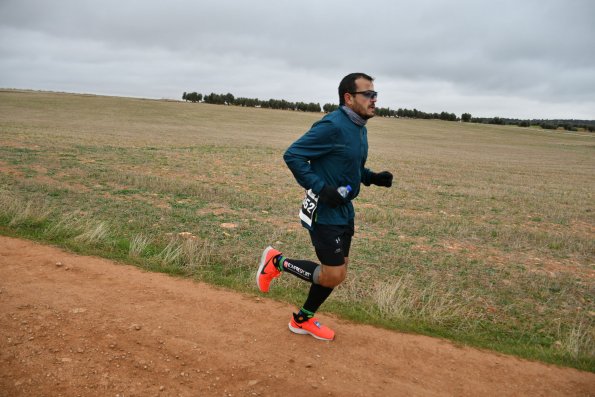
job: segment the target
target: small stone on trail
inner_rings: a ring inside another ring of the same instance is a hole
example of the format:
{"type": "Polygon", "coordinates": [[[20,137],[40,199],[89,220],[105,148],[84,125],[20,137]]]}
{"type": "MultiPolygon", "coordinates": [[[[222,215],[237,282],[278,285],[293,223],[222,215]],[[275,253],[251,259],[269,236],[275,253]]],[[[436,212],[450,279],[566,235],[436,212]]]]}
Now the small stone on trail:
{"type": "Polygon", "coordinates": [[[62,267],[63,265],[63,263],[61,262],[56,262],[56,264],[54,264],[58,267],[62,267]]]}
{"type": "Polygon", "coordinates": [[[142,326],[138,324],[133,324],[132,327],[133,329],[137,330],[137,331],[142,329],[142,326]]]}

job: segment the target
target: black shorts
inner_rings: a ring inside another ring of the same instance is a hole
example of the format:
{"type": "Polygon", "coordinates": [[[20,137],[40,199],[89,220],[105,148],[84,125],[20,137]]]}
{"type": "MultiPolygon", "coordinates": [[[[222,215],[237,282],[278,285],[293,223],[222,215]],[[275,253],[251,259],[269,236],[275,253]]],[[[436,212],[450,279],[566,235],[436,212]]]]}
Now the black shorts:
{"type": "Polygon", "coordinates": [[[349,254],[352,238],[354,234],[354,223],[352,220],[349,225],[326,225],[316,224],[313,231],[310,231],[310,236],[318,258],[323,265],[338,266],[345,264],[345,259],[349,254]]]}

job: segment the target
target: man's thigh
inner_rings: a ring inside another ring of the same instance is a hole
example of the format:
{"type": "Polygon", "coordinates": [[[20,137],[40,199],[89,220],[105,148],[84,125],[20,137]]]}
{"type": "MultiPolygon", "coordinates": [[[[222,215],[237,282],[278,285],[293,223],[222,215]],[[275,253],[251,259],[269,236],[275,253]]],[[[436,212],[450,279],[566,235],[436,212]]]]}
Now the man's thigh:
{"type": "Polygon", "coordinates": [[[331,267],[336,266],[342,266],[346,264],[346,259],[349,255],[350,248],[354,230],[353,225],[323,225],[317,224],[314,230],[309,233],[318,258],[322,265],[331,267]]]}

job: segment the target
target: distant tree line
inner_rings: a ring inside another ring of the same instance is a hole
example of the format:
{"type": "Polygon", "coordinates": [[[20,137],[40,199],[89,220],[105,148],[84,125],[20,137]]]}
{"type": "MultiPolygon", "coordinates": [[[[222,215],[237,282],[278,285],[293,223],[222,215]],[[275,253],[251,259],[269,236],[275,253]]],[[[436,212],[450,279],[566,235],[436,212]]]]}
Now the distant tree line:
{"type": "Polygon", "coordinates": [[[582,130],[591,132],[595,132],[595,120],[562,120],[558,119],[552,120],[537,119],[525,120],[505,118],[496,117],[488,118],[480,117],[482,118],[472,118],[470,114],[468,120],[462,119],[462,121],[469,121],[475,123],[502,125],[516,125],[520,127],[531,127],[533,126],[543,128],[541,129],[556,130],[561,129],[569,131],[577,131],[582,130]]]}
{"type": "Polygon", "coordinates": [[[437,119],[449,121],[459,121],[458,117],[453,113],[449,113],[444,111],[440,113],[428,113],[414,109],[412,110],[399,108],[396,112],[396,115],[399,117],[411,118],[422,119],[437,119]]]}
{"type": "MultiPolygon", "coordinates": [[[[549,120],[537,119],[525,120],[495,117],[474,117],[469,113],[463,113],[459,119],[454,113],[443,112],[439,113],[428,113],[415,109],[400,108],[396,110],[388,108],[376,108],[376,115],[383,117],[392,117],[422,119],[434,119],[498,125],[516,125],[520,127],[529,127],[533,126],[552,130],[563,129],[569,131],[576,131],[581,130],[595,132],[595,120],[549,120]]],[[[218,94],[213,93],[205,95],[195,92],[184,92],[181,99],[192,102],[203,102],[213,104],[229,105],[247,107],[255,107],[310,112],[322,112],[329,113],[338,109],[340,105],[327,103],[321,108],[320,104],[316,103],[292,102],[274,99],[264,100],[253,98],[234,97],[232,93],[218,94]]]]}
{"type": "Polygon", "coordinates": [[[549,120],[537,119],[525,120],[496,117],[487,118],[483,117],[474,118],[470,113],[463,113],[459,119],[455,114],[446,112],[436,113],[426,113],[417,110],[399,109],[396,113],[398,117],[429,119],[438,119],[452,121],[457,121],[499,125],[516,125],[520,127],[530,127],[534,126],[552,130],[563,129],[569,131],[577,131],[582,130],[591,132],[595,132],[595,120],[549,120]]]}
{"type": "MultiPolygon", "coordinates": [[[[377,116],[386,117],[404,117],[411,118],[434,119],[438,119],[452,121],[456,121],[458,120],[457,116],[453,113],[442,112],[440,113],[426,113],[419,111],[416,109],[411,110],[405,109],[401,109],[396,110],[388,108],[381,108],[376,108],[375,112],[377,116]]],[[[323,112],[328,113],[338,109],[339,105],[327,103],[323,107],[323,112]]]]}
{"type": "Polygon", "coordinates": [[[271,99],[267,100],[261,100],[257,98],[248,98],[240,97],[236,98],[233,94],[229,93],[225,94],[218,94],[212,93],[207,95],[203,95],[195,92],[188,93],[184,92],[182,98],[184,100],[194,102],[203,102],[212,104],[229,105],[247,107],[254,107],[276,109],[310,112],[322,112],[321,105],[317,103],[291,102],[284,100],[271,99]]]}

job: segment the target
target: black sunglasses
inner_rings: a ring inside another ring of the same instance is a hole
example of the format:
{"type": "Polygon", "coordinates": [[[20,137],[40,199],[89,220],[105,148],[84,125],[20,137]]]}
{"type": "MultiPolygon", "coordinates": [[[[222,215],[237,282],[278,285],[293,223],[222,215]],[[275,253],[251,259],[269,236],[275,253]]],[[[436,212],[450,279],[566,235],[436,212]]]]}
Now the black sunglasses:
{"type": "Polygon", "coordinates": [[[378,92],[371,90],[366,90],[368,91],[350,92],[351,95],[359,94],[363,95],[365,98],[370,99],[376,99],[378,95],[378,92]]]}

